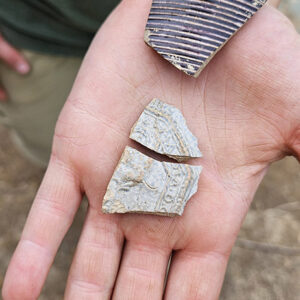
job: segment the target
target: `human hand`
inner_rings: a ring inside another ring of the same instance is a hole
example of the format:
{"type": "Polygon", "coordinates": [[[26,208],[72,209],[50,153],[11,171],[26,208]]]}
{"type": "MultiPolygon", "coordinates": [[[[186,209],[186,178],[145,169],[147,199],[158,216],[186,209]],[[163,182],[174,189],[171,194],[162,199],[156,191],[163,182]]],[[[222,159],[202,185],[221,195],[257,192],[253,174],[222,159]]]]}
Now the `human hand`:
{"type": "Polygon", "coordinates": [[[300,52],[300,39],[290,22],[274,8],[266,6],[251,20],[207,66],[198,79],[188,77],[166,62],[143,43],[144,28],[152,1],[124,0],[104,24],[90,48],[57,124],[52,155],[46,174],[32,207],[20,241],[9,266],[3,288],[3,299],[37,299],[60,243],[69,227],[81,201],[83,193],[87,194],[89,206],[84,226],[71,267],[65,295],[66,299],[162,299],[165,275],[170,254],[174,251],[165,293],[165,299],[218,299],[229,255],[254,194],[270,163],[290,154],[300,155],[300,108],[299,104],[300,52]],[[205,157],[197,162],[204,166],[200,179],[198,193],[190,200],[182,217],[171,218],[146,215],[104,215],[101,211],[102,200],[109,181],[125,146],[131,144],[128,138],[131,127],[150,100],[155,96],[181,109],[192,132],[198,137],[199,146],[205,157]]]}
{"type": "MultiPolygon", "coordinates": [[[[14,69],[20,74],[25,74],[29,72],[30,68],[29,64],[21,53],[7,42],[0,33],[0,60],[1,60],[10,66],[14,69]]],[[[0,101],[4,101],[7,97],[5,91],[1,86],[0,88],[0,101]]]]}

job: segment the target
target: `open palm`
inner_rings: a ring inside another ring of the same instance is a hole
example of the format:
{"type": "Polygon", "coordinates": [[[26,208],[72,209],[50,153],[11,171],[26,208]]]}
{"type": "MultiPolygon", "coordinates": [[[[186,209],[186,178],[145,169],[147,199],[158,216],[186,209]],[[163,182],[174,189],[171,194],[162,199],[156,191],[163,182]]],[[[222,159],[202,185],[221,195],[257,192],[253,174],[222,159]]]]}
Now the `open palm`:
{"type": "Polygon", "coordinates": [[[105,23],[96,37],[85,59],[68,100],[62,112],[57,125],[52,155],[48,169],[33,205],[20,241],[7,273],[3,291],[4,299],[37,299],[60,243],[71,223],[85,192],[89,200],[89,207],[84,227],[71,268],[66,290],[66,299],[161,299],[164,293],[165,277],[170,255],[173,254],[165,291],[164,299],[218,299],[229,254],[254,194],[270,163],[281,158],[286,154],[300,152],[300,108],[298,103],[300,70],[300,40],[289,21],[273,8],[267,6],[260,11],[215,58],[197,79],[186,76],[167,63],[143,43],[143,33],[151,1],[127,0],[122,2],[105,23]],[[182,217],[171,218],[146,215],[104,215],[101,211],[102,200],[109,180],[126,145],[135,145],[128,138],[130,129],[145,107],[154,96],[181,109],[191,130],[198,138],[204,158],[191,162],[203,165],[204,170],[200,178],[198,193],[190,200],[182,217]]]}

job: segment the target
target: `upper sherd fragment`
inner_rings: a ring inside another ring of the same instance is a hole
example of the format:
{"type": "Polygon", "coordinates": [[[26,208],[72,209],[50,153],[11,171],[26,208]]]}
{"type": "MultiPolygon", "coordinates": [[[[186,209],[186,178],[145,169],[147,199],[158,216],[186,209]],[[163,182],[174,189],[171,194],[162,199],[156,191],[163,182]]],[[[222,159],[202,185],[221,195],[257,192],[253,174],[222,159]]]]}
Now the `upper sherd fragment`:
{"type": "Polygon", "coordinates": [[[154,99],[145,109],[131,131],[130,138],[150,149],[161,154],[166,155],[179,161],[183,161],[192,158],[202,157],[202,155],[198,147],[198,142],[196,137],[191,133],[186,124],[186,122],[181,112],[176,108],[157,99],[154,99]]]}
{"type": "Polygon", "coordinates": [[[126,148],[107,188],[102,207],[103,213],[142,213],[171,216],[182,215],[185,206],[188,200],[196,193],[198,186],[198,182],[202,167],[182,164],[162,162],[157,161],[145,155],[130,147],[126,148]]]}
{"type": "Polygon", "coordinates": [[[189,75],[196,77],[212,58],[239,29],[266,3],[266,0],[153,0],[152,6],[146,27],[145,36],[146,43],[156,50],[162,56],[176,67],[189,75]]]}

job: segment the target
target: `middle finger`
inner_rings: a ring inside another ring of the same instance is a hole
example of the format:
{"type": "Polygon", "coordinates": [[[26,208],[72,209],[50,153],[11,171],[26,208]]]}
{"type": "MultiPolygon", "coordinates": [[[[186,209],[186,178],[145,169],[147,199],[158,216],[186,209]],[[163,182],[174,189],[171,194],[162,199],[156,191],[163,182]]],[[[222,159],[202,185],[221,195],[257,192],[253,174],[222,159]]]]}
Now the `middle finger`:
{"type": "Polygon", "coordinates": [[[121,265],[113,297],[114,300],[129,300],[136,299],[143,300],[147,299],[156,300],[161,300],[163,296],[164,284],[169,258],[171,253],[171,249],[149,244],[144,244],[128,240],[126,244],[124,251],[121,265]]]}
{"type": "Polygon", "coordinates": [[[65,298],[74,300],[79,299],[110,299],[118,269],[122,251],[123,239],[123,234],[119,227],[117,216],[111,216],[99,214],[95,208],[90,207],[88,211],[84,226],[71,267],[66,290],[65,298]]]}

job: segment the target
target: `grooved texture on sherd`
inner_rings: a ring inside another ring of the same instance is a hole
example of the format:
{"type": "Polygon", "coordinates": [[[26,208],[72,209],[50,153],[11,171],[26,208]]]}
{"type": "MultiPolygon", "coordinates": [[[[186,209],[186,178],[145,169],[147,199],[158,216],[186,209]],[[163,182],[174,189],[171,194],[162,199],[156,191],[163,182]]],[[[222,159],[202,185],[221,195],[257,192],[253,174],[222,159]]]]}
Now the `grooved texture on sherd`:
{"type": "Polygon", "coordinates": [[[242,26],[266,3],[266,0],[153,0],[152,6],[146,27],[145,34],[145,42],[176,67],[187,74],[196,77],[212,58],[242,26]]]}

